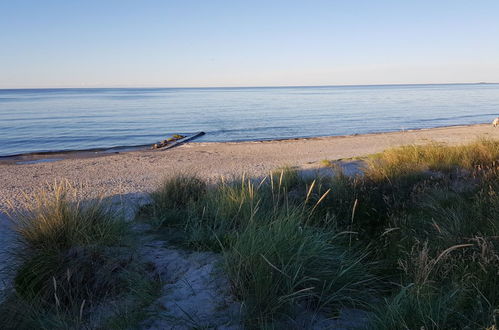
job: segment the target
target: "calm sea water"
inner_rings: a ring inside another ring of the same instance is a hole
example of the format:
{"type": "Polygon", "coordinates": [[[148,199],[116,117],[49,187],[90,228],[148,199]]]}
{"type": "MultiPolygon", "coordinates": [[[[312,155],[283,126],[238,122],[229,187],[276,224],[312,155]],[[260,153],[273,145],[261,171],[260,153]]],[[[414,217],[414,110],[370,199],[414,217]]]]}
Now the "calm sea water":
{"type": "Polygon", "coordinates": [[[188,133],[203,131],[208,133],[198,141],[228,141],[272,139],[368,133],[489,122],[499,114],[499,84],[453,84],[449,85],[406,85],[260,88],[204,88],[179,89],[175,88],[131,89],[52,89],[26,90],[0,90],[0,156],[42,151],[56,151],[146,144],[153,143],[175,133],[188,133]]]}

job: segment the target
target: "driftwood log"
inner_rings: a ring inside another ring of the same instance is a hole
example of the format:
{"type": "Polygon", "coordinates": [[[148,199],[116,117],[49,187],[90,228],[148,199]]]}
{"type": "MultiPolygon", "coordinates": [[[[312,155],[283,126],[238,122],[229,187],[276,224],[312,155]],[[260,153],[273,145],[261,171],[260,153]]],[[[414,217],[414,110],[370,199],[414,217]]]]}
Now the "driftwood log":
{"type": "Polygon", "coordinates": [[[176,134],[169,138],[157,143],[152,146],[152,149],[157,150],[164,150],[169,149],[184,143],[192,140],[201,136],[205,135],[205,133],[203,132],[200,132],[187,136],[176,134]]]}

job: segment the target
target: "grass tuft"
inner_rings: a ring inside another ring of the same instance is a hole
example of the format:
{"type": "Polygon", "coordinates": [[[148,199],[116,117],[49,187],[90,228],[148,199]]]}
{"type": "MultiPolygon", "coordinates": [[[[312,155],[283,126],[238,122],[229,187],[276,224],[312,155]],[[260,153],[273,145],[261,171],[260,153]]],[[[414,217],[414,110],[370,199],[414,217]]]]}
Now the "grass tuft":
{"type": "Polygon", "coordinates": [[[276,214],[265,223],[254,222],[239,234],[233,245],[225,250],[226,265],[235,294],[246,303],[249,323],[259,324],[263,320],[272,320],[293,310],[293,306],[303,303],[315,309],[334,311],[346,306],[365,307],[371,298],[377,277],[370,274],[369,267],[365,262],[366,255],[347,250],[335,242],[341,240],[336,235],[303,225],[303,212],[299,210],[291,210],[282,214],[276,214]]]}
{"type": "Polygon", "coordinates": [[[181,220],[186,217],[186,210],[188,206],[203,197],[206,191],[206,183],[197,177],[183,174],[181,174],[165,179],[160,187],[150,195],[154,203],[153,212],[157,222],[160,224],[165,221],[167,221],[173,224],[181,220]]]}
{"type": "Polygon", "coordinates": [[[9,213],[14,222],[18,240],[17,249],[12,252],[16,266],[12,293],[0,305],[0,324],[8,328],[26,329],[35,328],[69,328],[87,326],[92,318],[90,311],[100,305],[105,301],[127,296],[131,290],[136,289],[137,283],[130,282],[130,277],[139,275],[154,284],[154,281],[137,258],[132,245],[131,233],[128,223],[122,220],[118,213],[101,199],[87,200],[81,195],[81,191],[64,180],[36,193],[30,203],[26,203],[22,209],[14,209],[9,213]]]}

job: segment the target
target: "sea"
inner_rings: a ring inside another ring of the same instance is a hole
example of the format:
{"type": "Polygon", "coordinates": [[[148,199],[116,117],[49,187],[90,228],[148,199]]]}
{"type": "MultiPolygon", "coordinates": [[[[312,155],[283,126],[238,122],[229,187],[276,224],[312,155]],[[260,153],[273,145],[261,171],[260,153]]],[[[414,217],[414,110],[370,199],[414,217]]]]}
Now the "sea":
{"type": "Polygon", "coordinates": [[[0,89],[0,156],[6,156],[30,153],[134,146],[152,144],[175,134],[189,134],[201,131],[207,133],[196,142],[215,142],[280,139],[373,133],[491,122],[499,113],[499,84],[429,84],[421,85],[318,86],[310,87],[186,88],[152,88],[0,89]]]}

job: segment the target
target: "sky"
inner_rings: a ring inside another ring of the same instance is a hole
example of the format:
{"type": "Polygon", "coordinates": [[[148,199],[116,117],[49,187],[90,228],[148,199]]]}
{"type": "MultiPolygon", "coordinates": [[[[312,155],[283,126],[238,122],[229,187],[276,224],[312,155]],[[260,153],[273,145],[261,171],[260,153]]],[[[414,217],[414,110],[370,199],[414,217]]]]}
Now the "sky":
{"type": "Polygon", "coordinates": [[[274,0],[223,1],[219,0],[80,0],[0,0],[0,88],[117,87],[210,87],[233,86],[284,86],[479,82],[499,82],[499,0],[417,0],[377,1],[343,0],[274,0]]]}

